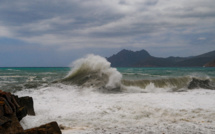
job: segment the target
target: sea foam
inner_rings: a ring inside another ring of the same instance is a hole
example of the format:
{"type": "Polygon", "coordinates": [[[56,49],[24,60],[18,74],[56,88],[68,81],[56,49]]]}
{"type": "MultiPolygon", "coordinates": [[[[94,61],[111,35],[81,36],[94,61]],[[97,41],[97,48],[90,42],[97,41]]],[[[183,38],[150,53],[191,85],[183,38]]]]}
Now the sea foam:
{"type": "Polygon", "coordinates": [[[36,116],[26,116],[21,122],[25,129],[37,126],[49,122],[56,121],[67,129],[63,131],[64,134],[77,133],[123,133],[127,134],[134,133],[172,133],[176,132],[181,133],[215,133],[215,106],[214,108],[215,101],[214,97],[215,93],[213,90],[194,90],[186,92],[170,92],[148,93],[135,93],[105,94],[98,92],[94,92],[94,88],[83,88],[71,85],[56,84],[51,86],[42,88],[37,90],[25,90],[15,93],[20,96],[33,96],[34,101],[36,116]]]}

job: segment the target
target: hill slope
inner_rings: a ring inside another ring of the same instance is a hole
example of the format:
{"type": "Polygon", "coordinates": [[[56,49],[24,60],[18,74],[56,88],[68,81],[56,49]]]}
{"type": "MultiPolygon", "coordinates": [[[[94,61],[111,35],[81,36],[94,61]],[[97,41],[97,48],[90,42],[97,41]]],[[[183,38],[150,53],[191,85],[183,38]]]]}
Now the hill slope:
{"type": "Polygon", "coordinates": [[[111,66],[116,67],[201,67],[205,65],[205,64],[214,60],[215,58],[215,51],[213,51],[203,54],[197,56],[189,57],[173,57],[163,58],[151,56],[146,50],[142,50],[134,52],[132,51],[123,49],[123,50],[112,56],[106,59],[110,62],[111,62],[111,66]]]}
{"type": "Polygon", "coordinates": [[[117,54],[112,56],[108,58],[108,61],[110,61],[112,66],[117,67],[131,67],[133,66],[138,62],[142,60],[144,60],[150,58],[151,56],[147,51],[143,50],[134,52],[132,51],[123,49],[123,50],[118,53],[117,54]]]}

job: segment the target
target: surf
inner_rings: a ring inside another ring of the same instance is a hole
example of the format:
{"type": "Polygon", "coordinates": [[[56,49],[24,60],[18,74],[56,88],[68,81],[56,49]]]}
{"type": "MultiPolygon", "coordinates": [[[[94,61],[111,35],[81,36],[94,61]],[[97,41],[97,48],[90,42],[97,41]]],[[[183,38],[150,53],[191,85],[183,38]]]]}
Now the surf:
{"type": "Polygon", "coordinates": [[[147,79],[133,80],[123,79],[123,75],[115,68],[111,67],[111,63],[109,62],[103,57],[96,55],[91,54],[75,61],[71,65],[71,70],[66,77],[58,81],[58,82],[69,85],[76,85],[82,87],[92,87],[98,91],[105,92],[146,92],[169,91],[167,92],[182,91],[186,91],[192,89],[196,89],[200,88],[207,89],[215,89],[214,83],[214,79],[210,79],[210,77],[200,77],[187,75],[178,77],[171,77],[165,78],[159,77],[155,79],[147,79]]]}

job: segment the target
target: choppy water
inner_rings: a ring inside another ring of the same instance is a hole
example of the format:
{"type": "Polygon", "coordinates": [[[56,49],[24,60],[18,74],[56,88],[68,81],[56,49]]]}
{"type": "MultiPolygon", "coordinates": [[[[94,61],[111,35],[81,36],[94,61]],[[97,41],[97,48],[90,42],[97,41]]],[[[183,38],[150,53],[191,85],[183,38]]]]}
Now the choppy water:
{"type": "Polygon", "coordinates": [[[14,92],[18,90],[28,89],[32,88],[36,88],[40,86],[47,86],[52,82],[55,80],[65,77],[70,70],[70,68],[28,68],[18,68],[12,67],[14,68],[0,68],[0,89],[7,91],[14,92]]]}
{"type": "MultiPolygon", "coordinates": [[[[212,84],[215,82],[215,68],[205,68],[200,68],[116,68],[122,75],[122,83],[126,86],[132,86],[141,88],[144,90],[152,83],[155,87],[162,88],[187,88],[187,86],[192,79],[192,78],[196,78],[202,80],[210,80],[212,84]]],[[[67,76],[71,69],[72,68],[64,67],[56,68],[0,68],[0,89],[7,91],[14,92],[19,90],[28,89],[33,89],[31,88],[37,89],[44,86],[49,86],[55,81],[63,79],[67,76]]],[[[84,74],[86,76],[90,74],[84,74]]]]}
{"type": "Polygon", "coordinates": [[[64,133],[126,133],[130,134],[137,133],[211,133],[215,133],[215,89],[214,91],[215,72],[215,68],[116,68],[111,68],[109,63],[101,56],[90,55],[76,61],[72,64],[72,68],[0,68],[0,89],[6,91],[10,91],[20,96],[33,96],[36,114],[36,117],[30,116],[26,117],[21,121],[24,128],[29,128],[52,121],[56,121],[67,129],[62,132],[64,133]],[[201,80],[209,80],[211,88],[207,89],[199,87],[192,89],[188,89],[189,84],[194,78],[201,80]]]}

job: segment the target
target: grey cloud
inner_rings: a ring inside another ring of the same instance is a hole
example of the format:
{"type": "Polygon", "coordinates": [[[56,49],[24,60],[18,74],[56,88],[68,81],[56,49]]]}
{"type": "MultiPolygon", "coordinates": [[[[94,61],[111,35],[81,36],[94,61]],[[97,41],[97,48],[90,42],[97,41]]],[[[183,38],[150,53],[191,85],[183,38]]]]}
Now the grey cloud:
{"type": "MultiPolygon", "coordinates": [[[[209,33],[213,34],[215,30],[213,27],[215,24],[215,4],[209,0],[192,0],[188,1],[174,0],[165,1],[159,0],[102,0],[104,1],[94,0],[89,1],[83,0],[64,0],[60,1],[56,0],[48,0],[44,1],[40,0],[36,1],[23,0],[15,1],[10,0],[6,1],[0,0],[0,27],[5,27],[12,34],[4,34],[13,38],[18,39],[32,43],[38,43],[44,45],[55,45],[66,48],[83,47],[107,47],[107,43],[111,47],[115,46],[120,47],[132,45],[142,46],[159,45],[163,45],[167,46],[170,44],[177,46],[181,46],[181,43],[194,44],[196,40],[193,38],[185,38],[189,34],[193,35],[197,32],[203,34],[200,36],[207,38],[209,33]],[[206,31],[205,32],[205,27],[212,27],[206,31]],[[181,40],[180,43],[175,43],[173,39],[177,41],[181,40]]],[[[211,44],[215,42],[211,41],[205,44],[211,44]]]]}
{"type": "Polygon", "coordinates": [[[144,2],[146,3],[144,4],[151,6],[153,6],[157,4],[159,0],[149,0],[144,2]]]}

